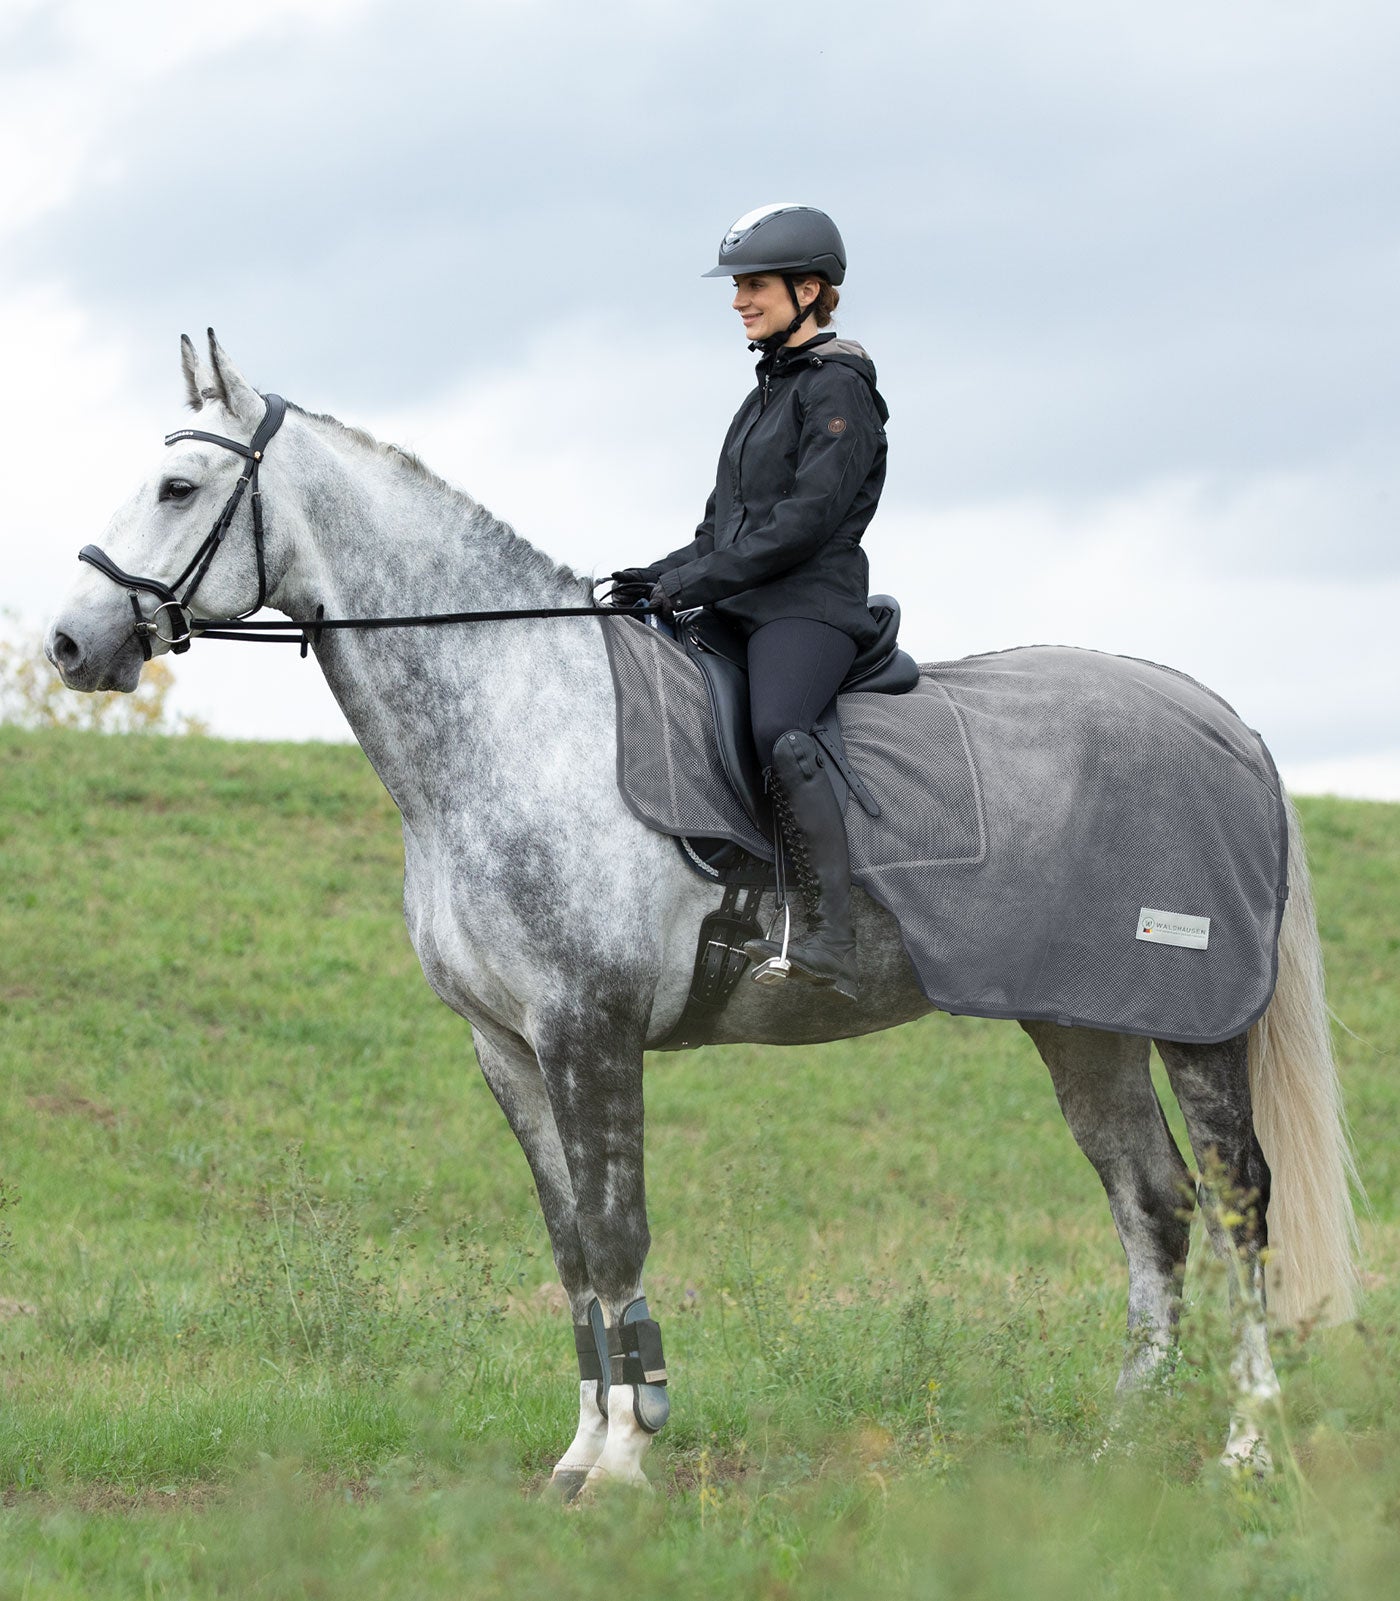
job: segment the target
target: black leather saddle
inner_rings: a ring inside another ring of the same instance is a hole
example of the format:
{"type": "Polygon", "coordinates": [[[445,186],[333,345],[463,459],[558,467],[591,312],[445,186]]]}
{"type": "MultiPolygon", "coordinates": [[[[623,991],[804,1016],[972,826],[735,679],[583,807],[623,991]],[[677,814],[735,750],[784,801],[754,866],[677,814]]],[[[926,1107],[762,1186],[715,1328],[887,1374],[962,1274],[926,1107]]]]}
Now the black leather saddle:
{"type": "MultiPolygon", "coordinates": [[[[766,833],[770,828],[760,760],[753,743],[750,723],[746,640],[713,611],[703,610],[677,618],[678,639],[702,673],[711,705],[723,772],[753,821],[766,833]]],[[[920,677],[917,662],[897,645],[901,607],[891,596],[870,596],[868,604],[880,627],[876,640],[858,655],[838,693],[905,693],[917,686],[920,677]]],[[[834,698],[813,726],[813,733],[831,759],[826,768],[842,805],[849,791],[871,815],[879,815],[879,807],[847,765],[834,698]]]]}

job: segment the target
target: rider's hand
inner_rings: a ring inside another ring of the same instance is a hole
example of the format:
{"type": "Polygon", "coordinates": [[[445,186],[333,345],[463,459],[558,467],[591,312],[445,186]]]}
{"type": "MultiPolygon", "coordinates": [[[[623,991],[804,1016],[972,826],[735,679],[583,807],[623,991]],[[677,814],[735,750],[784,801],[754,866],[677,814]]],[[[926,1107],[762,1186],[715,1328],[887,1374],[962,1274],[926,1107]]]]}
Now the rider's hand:
{"type": "Polygon", "coordinates": [[[605,604],[621,609],[631,609],[646,603],[651,595],[654,581],[646,575],[644,569],[633,568],[616,571],[611,574],[612,587],[605,599],[605,604]]]}
{"type": "Polygon", "coordinates": [[[655,614],[663,620],[670,621],[674,616],[674,606],[671,598],[666,592],[662,585],[658,583],[650,589],[647,606],[647,610],[655,614]]]}

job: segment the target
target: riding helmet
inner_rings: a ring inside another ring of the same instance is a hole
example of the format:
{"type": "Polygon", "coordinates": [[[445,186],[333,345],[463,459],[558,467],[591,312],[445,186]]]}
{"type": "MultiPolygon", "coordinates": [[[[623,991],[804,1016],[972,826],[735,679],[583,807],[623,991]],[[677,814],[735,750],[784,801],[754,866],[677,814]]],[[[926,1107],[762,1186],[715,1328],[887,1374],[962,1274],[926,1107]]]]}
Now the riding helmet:
{"type": "Polygon", "coordinates": [[[846,261],[843,241],[832,219],[817,208],[791,203],[776,203],[757,208],[735,220],[719,245],[718,265],[701,275],[708,278],[777,271],[792,275],[813,274],[836,286],[843,283],[846,261]]]}

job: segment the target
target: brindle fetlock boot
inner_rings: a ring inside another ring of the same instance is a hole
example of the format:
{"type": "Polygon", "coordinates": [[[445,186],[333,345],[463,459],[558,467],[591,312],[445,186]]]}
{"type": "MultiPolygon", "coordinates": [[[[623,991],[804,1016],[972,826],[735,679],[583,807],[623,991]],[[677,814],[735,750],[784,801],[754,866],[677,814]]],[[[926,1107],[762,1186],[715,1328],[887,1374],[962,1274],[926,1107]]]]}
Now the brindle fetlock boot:
{"type": "Polygon", "coordinates": [[[744,951],[757,964],[752,977],[758,983],[780,982],[789,977],[820,987],[831,987],[847,998],[856,998],[857,980],[854,933],[851,920],[849,852],[842,811],[825,772],[819,746],[810,734],[793,728],[780,736],[772,751],[771,788],[775,815],[782,837],[780,844],[794,870],[807,905],[807,927],[802,937],[787,943],[771,939],[747,941],[744,951]]]}

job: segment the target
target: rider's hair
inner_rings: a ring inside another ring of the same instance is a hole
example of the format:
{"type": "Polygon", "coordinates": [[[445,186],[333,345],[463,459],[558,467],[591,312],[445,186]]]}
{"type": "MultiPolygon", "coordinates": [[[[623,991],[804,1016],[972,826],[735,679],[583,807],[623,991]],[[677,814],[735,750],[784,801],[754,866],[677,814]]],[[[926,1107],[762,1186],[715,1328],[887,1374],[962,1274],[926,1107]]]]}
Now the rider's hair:
{"type": "Polygon", "coordinates": [[[830,324],[839,302],[840,297],[838,289],[824,280],[821,280],[813,317],[817,327],[824,328],[830,324]]]}

